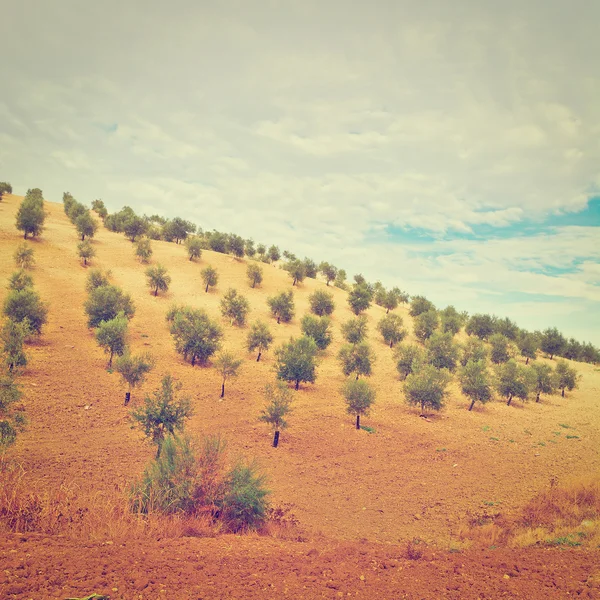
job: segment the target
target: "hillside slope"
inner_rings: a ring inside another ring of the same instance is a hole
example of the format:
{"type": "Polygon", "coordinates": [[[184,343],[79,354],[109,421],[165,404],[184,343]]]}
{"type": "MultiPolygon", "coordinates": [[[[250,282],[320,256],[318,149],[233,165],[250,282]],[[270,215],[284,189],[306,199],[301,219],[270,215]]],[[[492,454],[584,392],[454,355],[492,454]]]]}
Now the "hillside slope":
{"type": "MultiPolygon", "coordinates": [[[[165,321],[166,310],[174,303],[202,307],[220,321],[219,302],[227,288],[235,287],[251,302],[250,322],[259,317],[269,323],[278,344],[300,333],[299,319],[308,311],[308,294],[326,284],[307,278],[295,291],[296,315],[292,323],[278,325],[269,315],[266,298],[292,285],[286,271],[265,264],[263,286],[250,290],[245,274],[247,263],[205,250],[199,262],[189,262],[183,246],[153,241],[153,263],[165,264],[173,280],[166,295],[152,296],[147,288],[143,265],[135,259],[131,242],[100,227],[94,242],[97,256],[92,266],[111,270],[114,282],[132,295],[138,311],[130,324],[130,342],[134,351],[150,351],[158,362],[143,388],[134,392],[134,402],[155,389],[163,374],[169,372],[183,383],[183,393],[192,397],[195,413],[187,428],[191,433],[222,432],[234,451],[257,457],[268,475],[274,505],[289,504],[307,534],[340,540],[397,543],[416,537],[444,548],[469,516],[482,512],[492,503],[508,514],[553,480],[564,481],[570,477],[600,472],[600,374],[595,366],[575,363],[582,376],[579,389],[569,394],[508,407],[500,400],[467,412],[468,403],[455,386],[444,410],[427,421],[406,405],[391,353],[378,334],[375,326],[385,311],[375,305],[368,311],[370,342],[378,357],[371,380],[378,393],[372,414],[362,421],[376,432],[356,431],[339,392],[344,379],[335,356],[341,344],[340,324],[353,316],[347,305],[345,292],[329,287],[335,298],[334,341],[321,360],[315,385],[305,385],[295,394],[294,411],[277,449],[271,448],[271,431],[257,419],[263,404],[263,385],[274,379],[272,350],[259,363],[243,349],[247,331],[223,322],[225,345],[245,360],[239,377],[228,383],[225,399],[219,400],[220,378],[212,367],[193,367],[176,354],[165,321]],[[205,294],[199,271],[209,263],[220,272],[217,288],[205,294]]],[[[37,290],[49,305],[49,320],[41,339],[28,347],[30,363],[20,378],[30,424],[14,450],[33,486],[54,487],[62,482],[98,490],[122,488],[139,475],[154,452],[137,430],[132,431],[123,402],[124,388],[117,374],[106,372],[106,358],[87,326],[83,308],[87,272],[76,255],[77,234],[58,203],[45,203],[48,216],[42,237],[29,242],[35,250],[36,267],[32,272],[37,290]]],[[[22,238],[13,225],[20,198],[8,195],[0,204],[0,281],[5,282],[14,269],[13,253],[22,238]]],[[[411,321],[405,308],[396,309],[410,327],[411,321]]],[[[0,302],[7,294],[4,282],[0,288],[0,302]]]]}

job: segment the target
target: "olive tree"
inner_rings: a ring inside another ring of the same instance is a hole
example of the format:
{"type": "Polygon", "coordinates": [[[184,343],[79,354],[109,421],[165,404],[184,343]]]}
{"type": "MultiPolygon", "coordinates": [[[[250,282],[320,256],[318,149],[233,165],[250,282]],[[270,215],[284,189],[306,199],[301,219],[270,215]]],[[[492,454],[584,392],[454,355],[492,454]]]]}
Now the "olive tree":
{"type": "Polygon", "coordinates": [[[146,376],[155,365],[154,357],[147,353],[134,356],[127,351],[121,355],[115,360],[115,369],[121,376],[123,380],[128,386],[128,390],[125,395],[125,400],[124,404],[127,406],[131,398],[131,394],[134,388],[140,386],[144,381],[146,376]]]}
{"type": "Polygon", "coordinates": [[[218,281],[218,273],[216,269],[209,265],[202,270],[201,274],[205,287],[205,292],[208,293],[209,287],[213,287],[217,285],[218,281]]]}
{"type": "Polygon", "coordinates": [[[422,364],[428,361],[428,357],[427,353],[422,347],[412,344],[405,344],[398,347],[395,352],[396,368],[402,380],[404,380],[422,364]]]}
{"type": "Polygon", "coordinates": [[[25,340],[30,333],[29,324],[27,320],[20,322],[13,321],[12,319],[6,319],[0,329],[0,341],[2,344],[3,363],[11,373],[20,367],[26,366],[27,362],[27,357],[23,348],[25,340]]]}
{"type": "Polygon", "coordinates": [[[229,319],[231,324],[241,327],[245,325],[248,312],[250,308],[248,300],[237,292],[237,290],[233,288],[229,288],[222,298],[220,305],[221,313],[224,318],[229,319]]]}
{"type": "Polygon", "coordinates": [[[18,323],[25,323],[31,333],[37,335],[41,335],[42,327],[46,324],[48,311],[47,307],[41,300],[37,292],[30,288],[26,288],[22,290],[14,290],[9,293],[5,299],[3,310],[4,315],[10,319],[18,323]]]}
{"type": "Polygon", "coordinates": [[[294,315],[294,307],[293,292],[289,290],[267,299],[267,303],[273,316],[277,319],[277,323],[286,322],[291,321],[294,315]]]}
{"type": "Polygon", "coordinates": [[[499,393],[507,398],[507,405],[510,405],[514,396],[524,401],[528,399],[529,394],[533,386],[532,376],[533,372],[531,369],[517,363],[514,359],[513,359],[499,365],[496,370],[496,388],[499,393]]]}
{"type": "Polygon", "coordinates": [[[437,311],[433,309],[419,314],[414,320],[414,335],[422,342],[424,342],[431,337],[438,326],[439,322],[437,311]]]}
{"type": "Polygon", "coordinates": [[[19,207],[16,218],[16,228],[24,233],[24,240],[29,236],[36,237],[42,232],[46,215],[43,206],[43,198],[40,190],[28,190],[27,194],[24,198],[19,207]]]}
{"type": "Polygon", "coordinates": [[[135,308],[130,296],[122,291],[119,287],[109,284],[107,285],[101,285],[91,290],[84,305],[85,311],[88,317],[88,327],[97,327],[103,321],[107,321],[113,319],[122,311],[129,320],[135,315],[135,308]]]}
{"type": "Polygon", "coordinates": [[[373,296],[373,290],[365,283],[361,283],[353,286],[348,295],[348,303],[352,311],[355,315],[359,315],[370,307],[373,296]]]}
{"type": "Polygon", "coordinates": [[[565,397],[565,389],[571,391],[577,387],[577,372],[575,368],[569,366],[565,360],[558,360],[555,371],[556,383],[556,387],[561,390],[561,396],[565,397]]]}
{"type": "Polygon", "coordinates": [[[462,354],[460,360],[461,365],[464,366],[470,361],[485,361],[488,357],[488,349],[485,343],[477,337],[469,337],[462,348],[462,354]]]}
{"type": "Polygon", "coordinates": [[[317,290],[309,296],[309,302],[311,310],[316,316],[328,316],[333,313],[335,306],[333,299],[333,294],[330,293],[324,290],[317,290]]]}
{"type": "Polygon", "coordinates": [[[95,289],[99,287],[109,285],[110,283],[110,270],[104,273],[99,269],[91,269],[87,277],[86,284],[86,290],[89,294],[95,289]]]}
{"type": "Polygon", "coordinates": [[[149,226],[147,222],[142,218],[132,213],[124,222],[123,227],[123,231],[128,239],[133,243],[137,240],[136,239],[146,234],[149,226]]]}
{"type": "Polygon", "coordinates": [[[153,252],[152,248],[151,241],[148,237],[141,237],[135,244],[135,254],[140,261],[140,262],[145,264],[149,262],[153,252]]]}
{"type": "Polygon", "coordinates": [[[426,298],[422,296],[417,295],[412,297],[410,304],[409,314],[413,317],[416,317],[423,313],[433,310],[435,310],[434,304],[426,298]]]}
{"type": "Polygon", "coordinates": [[[0,201],[2,201],[3,196],[6,195],[12,194],[12,186],[10,183],[6,182],[0,182],[0,201]]]}
{"type": "Polygon", "coordinates": [[[96,341],[104,350],[106,354],[110,354],[107,366],[109,369],[112,365],[112,361],[115,354],[119,356],[123,355],[126,349],[128,321],[127,317],[122,312],[114,318],[100,323],[95,333],[96,341]]]}
{"type": "Polygon", "coordinates": [[[452,372],[455,370],[458,360],[459,354],[459,346],[454,342],[453,335],[450,331],[443,333],[438,331],[432,334],[430,338],[426,340],[425,345],[428,355],[428,360],[436,369],[445,368],[452,372]]]}
{"type": "Polygon", "coordinates": [[[258,355],[256,361],[259,362],[263,352],[269,349],[270,346],[273,341],[273,337],[267,325],[261,321],[257,321],[252,324],[247,337],[246,345],[247,349],[251,352],[258,350],[258,355]]]}
{"type": "Polygon", "coordinates": [[[242,359],[237,359],[233,353],[228,351],[222,351],[217,356],[214,362],[214,366],[221,376],[222,380],[221,393],[220,397],[223,398],[225,394],[225,384],[227,379],[238,375],[239,368],[242,363],[242,359]]]}
{"type": "Polygon", "coordinates": [[[258,420],[270,424],[274,431],[273,447],[278,447],[280,434],[280,430],[287,428],[286,416],[291,412],[292,393],[284,382],[279,381],[274,384],[266,384],[264,394],[267,405],[261,412],[258,420]]]}
{"type": "Polygon", "coordinates": [[[278,247],[274,245],[271,245],[267,251],[267,255],[270,261],[274,262],[278,261],[281,257],[280,251],[278,247]]]}
{"type": "Polygon", "coordinates": [[[458,375],[462,393],[470,399],[471,403],[468,410],[472,410],[476,402],[486,403],[492,399],[493,395],[490,376],[485,360],[476,360],[478,361],[469,360],[459,371],[458,375]]]}
{"type": "Polygon", "coordinates": [[[355,379],[359,379],[359,375],[368,376],[372,375],[372,366],[375,361],[375,356],[370,347],[367,343],[363,342],[358,344],[345,344],[339,351],[338,356],[344,375],[348,376],[355,373],[355,379]]]}
{"type": "Polygon", "coordinates": [[[368,328],[367,319],[366,315],[360,315],[342,324],[341,328],[344,339],[351,344],[357,344],[362,342],[367,338],[368,328]]]}
{"type": "Polygon", "coordinates": [[[90,210],[86,210],[76,218],[74,223],[76,227],[78,233],[81,237],[81,241],[84,241],[86,237],[89,238],[93,238],[98,228],[98,224],[91,214],[90,210]]]}
{"type": "Polygon", "coordinates": [[[326,279],[326,284],[327,286],[336,279],[338,273],[338,269],[334,266],[327,262],[321,262],[318,269],[326,279]]]}
{"type": "Polygon", "coordinates": [[[89,261],[94,258],[96,253],[94,248],[91,244],[89,240],[85,240],[79,242],[77,246],[78,255],[82,260],[84,266],[87,266],[89,261]]]}
{"type": "Polygon", "coordinates": [[[521,356],[526,357],[526,364],[528,364],[530,359],[535,360],[537,355],[538,343],[536,336],[528,332],[521,332],[517,339],[517,345],[519,349],[521,356]]]}
{"type": "Polygon", "coordinates": [[[292,285],[294,286],[298,283],[302,283],[306,275],[306,270],[305,266],[303,262],[297,259],[291,260],[284,265],[284,269],[288,272],[293,281],[292,285]]]}
{"type": "Polygon", "coordinates": [[[276,367],[277,376],[279,379],[295,383],[295,389],[298,390],[301,382],[307,382],[314,383],[316,377],[317,355],[318,349],[316,344],[313,339],[306,336],[298,338],[290,338],[290,341],[277,348],[275,352],[277,362],[276,367]]]}
{"type": "Polygon", "coordinates": [[[491,345],[491,350],[490,357],[492,362],[496,364],[506,363],[510,359],[509,344],[509,339],[502,334],[496,333],[489,337],[489,342],[491,345]]]}
{"type": "Polygon", "coordinates": [[[33,287],[33,279],[25,270],[21,269],[12,274],[9,279],[8,290],[22,290],[33,287]]]}
{"type": "Polygon", "coordinates": [[[192,407],[189,398],[177,398],[176,394],[181,388],[181,384],[168,374],[163,377],[160,388],[155,391],[152,397],[146,397],[143,405],[133,410],[131,416],[133,423],[140,427],[147,438],[157,446],[156,458],[160,458],[163,443],[167,435],[173,435],[184,430],[185,421],[193,415],[192,407]]]}
{"type": "Polygon", "coordinates": [[[407,376],[404,386],[404,392],[407,403],[410,405],[420,406],[422,417],[426,408],[439,411],[444,405],[444,401],[447,394],[447,386],[451,379],[450,373],[445,369],[438,369],[430,364],[420,364],[416,370],[407,376]]]}
{"type": "Polygon", "coordinates": [[[2,450],[15,443],[18,433],[24,430],[26,423],[23,405],[19,402],[21,398],[21,392],[12,375],[0,373],[0,455],[2,450]]]}
{"type": "Polygon", "coordinates": [[[185,238],[185,245],[188,255],[190,261],[192,261],[200,258],[202,253],[202,241],[199,237],[195,236],[190,236],[185,238]]]}
{"type": "Polygon", "coordinates": [[[249,281],[252,288],[254,288],[262,283],[263,279],[263,271],[259,264],[254,263],[250,263],[247,268],[247,276],[249,281]]]}
{"type": "Polygon", "coordinates": [[[473,314],[468,321],[465,330],[468,335],[474,335],[483,340],[487,340],[495,332],[496,318],[488,314],[473,314]]]}
{"type": "Polygon", "coordinates": [[[167,320],[170,324],[170,332],[174,339],[176,351],[180,354],[194,366],[197,360],[200,364],[205,364],[212,355],[220,349],[223,333],[218,324],[211,320],[203,309],[194,309],[190,307],[175,307],[167,313],[167,320]]]}
{"type": "Polygon", "coordinates": [[[163,292],[167,291],[171,282],[171,278],[167,271],[166,267],[159,264],[146,268],[145,274],[147,278],[147,285],[153,290],[153,294],[156,298],[159,290],[163,292]]]}
{"type": "Polygon", "coordinates": [[[16,266],[20,269],[25,269],[27,270],[33,268],[35,263],[34,256],[34,252],[33,248],[29,246],[28,242],[22,242],[17,248],[13,256],[16,266]]]}
{"type": "Polygon", "coordinates": [[[540,349],[550,357],[551,361],[555,355],[560,355],[564,349],[566,344],[566,340],[563,335],[559,332],[557,328],[549,328],[542,332],[540,343],[540,349]]]}
{"type": "Polygon", "coordinates": [[[392,348],[394,344],[399,343],[404,339],[407,333],[403,326],[403,320],[401,316],[394,314],[387,314],[378,323],[377,327],[387,345],[388,343],[390,348],[392,348]]]}
{"type": "Polygon", "coordinates": [[[306,314],[301,321],[301,330],[303,334],[313,339],[320,350],[324,350],[328,347],[332,340],[331,321],[328,316],[320,317],[306,314]]]}
{"type": "Polygon", "coordinates": [[[442,332],[445,333],[449,332],[453,335],[456,335],[460,330],[463,325],[463,318],[459,312],[455,308],[455,307],[451,305],[440,311],[440,327],[442,332]]]}
{"type": "Polygon", "coordinates": [[[356,380],[350,379],[345,382],[342,388],[342,392],[346,403],[347,412],[356,416],[356,429],[360,430],[360,417],[363,415],[368,416],[371,407],[375,400],[375,391],[366,380],[356,380]]]}
{"type": "Polygon", "coordinates": [[[534,384],[534,388],[536,395],[536,402],[540,402],[540,396],[542,393],[547,394],[553,394],[556,389],[556,380],[554,371],[551,366],[544,363],[535,363],[530,366],[535,375],[534,384]]]}

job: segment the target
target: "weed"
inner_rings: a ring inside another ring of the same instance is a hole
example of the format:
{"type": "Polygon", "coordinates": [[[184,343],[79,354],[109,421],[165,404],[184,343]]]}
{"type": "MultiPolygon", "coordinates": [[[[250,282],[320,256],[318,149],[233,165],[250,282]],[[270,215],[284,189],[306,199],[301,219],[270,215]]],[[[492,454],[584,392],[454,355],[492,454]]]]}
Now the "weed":
{"type": "Polygon", "coordinates": [[[492,441],[500,441],[500,439],[496,437],[490,437],[489,439],[492,441]]]}
{"type": "Polygon", "coordinates": [[[566,439],[580,439],[579,436],[575,435],[568,435],[567,434],[566,439]]]}
{"type": "Polygon", "coordinates": [[[553,431],[552,433],[554,434],[552,435],[559,436],[563,433],[559,431],[553,431]]]}
{"type": "Polygon", "coordinates": [[[406,558],[410,560],[417,560],[421,559],[423,555],[422,542],[419,538],[416,537],[407,543],[405,551],[406,558]]]}
{"type": "Polygon", "coordinates": [[[482,431],[485,432],[489,431],[491,428],[490,426],[486,425],[482,427],[482,431]]]}
{"type": "Polygon", "coordinates": [[[376,430],[374,428],[367,426],[361,425],[360,428],[361,429],[371,434],[377,433],[376,432],[376,430]]]}
{"type": "Polygon", "coordinates": [[[524,433],[527,435],[531,436],[532,434],[532,432],[530,430],[526,429],[525,428],[524,433]]]}
{"type": "Polygon", "coordinates": [[[436,452],[445,452],[448,450],[444,447],[442,448],[438,448],[437,447],[436,452]]]}
{"type": "Polygon", "coordinates": [[[541,441],[536,445],[540,446],[545,447],[546,443],[545,445],[545,442],[541,441]]]}
{"type": "Polygon", "coordinates": [[[567,424],[559,423],[559,426],[565,429],[569,429],[573,428],[571,426],[567,424]]]}

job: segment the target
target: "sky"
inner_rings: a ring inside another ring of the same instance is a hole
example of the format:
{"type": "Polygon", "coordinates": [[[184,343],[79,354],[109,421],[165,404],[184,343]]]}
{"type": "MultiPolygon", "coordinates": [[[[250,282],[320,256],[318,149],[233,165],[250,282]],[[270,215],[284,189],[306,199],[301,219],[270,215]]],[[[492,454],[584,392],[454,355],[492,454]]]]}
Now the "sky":
{"type": "Polygon", "coordinates": [[[0,179],[11,182],[16,194],[40,186],[46,199],[59,202],[67,190],[84,204],[101,197],[111,212],[127,204],[140,213],[182,216],[205,228],[232,232],[346,269],[431,299],[437,306],[508,316],[529,330],[556,326],[569,336],[600,345],[600,35],[600,3],[595,0],[459,1],[224,0],[125,1],[3,0],[0,75],[0,179]]]}

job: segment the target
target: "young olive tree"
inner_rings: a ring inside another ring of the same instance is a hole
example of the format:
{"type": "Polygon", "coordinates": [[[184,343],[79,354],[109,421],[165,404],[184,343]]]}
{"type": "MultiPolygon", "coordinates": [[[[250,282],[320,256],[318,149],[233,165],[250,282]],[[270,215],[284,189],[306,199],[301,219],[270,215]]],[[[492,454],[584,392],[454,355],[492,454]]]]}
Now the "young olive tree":
{"type": "Polygon", "coordinates": [[[167,271],[166,267],[159,264],[148,267],[145,272],[147,279],[147,285],[153,290],[153,294],[156,298],[159,290],[163,292],[167,292],[171,282],[171,278],[167,271]]]}
{"type": "Polygon", "coordinates": [[[489,342],[491,346],[491,351],[490,355],[491,361],[495,364],[499,364],[507,362],[510,358],[509,345],[509,339],[500,333],[496,333],[489,337],[489,342]]]}
{"type": "Polygon", "coordinates": [[[9,285],[6,287],[10,290],[15,290],[19,291],[30,288],[33,288],[33,279],[25,270],[21,269],[12,274],[9,280],[9,285]]]}
{"type": "Polygon", "coordinates": [[[35,237],[41,234],[46,216],[43,205],[43,199],[41,190],[37,189],[29,190],[21,203],[16,216],[16,228],[24,233],[24,240],[29,236],[35,237]]]}
{"type": "Polygon", "coordinates": [[[367,338],[368,328],[367,319],[366,315],[361,315],[342,324],[341,328],[344,339],[351,344],[357,344],[362,342],[367,338]]]}
{"type": "Polygon", "coordinates": [[[213,287],[217,285],[218,281],[218,273],[216,269],[209,265],[202,270],[201,274],[205,287],[205,292],[208,293],[209,287],[213,287]]]}
{"type": "Polygon", "coordinates": [[[276,365],[277,377],[282,380],[295,383],[295,389],[298,390],[301,382],[307,382],[314,383],[316,377],[317,355],[318,349],[316,344],[313,339],[305,336],[295,339],[290,337],[290,341],[277,348],[275,352],[277,363],[276,365]]]}
{"type": "Polygon", "coordinates": [[[245,325],[248,312],[249,312],[250,308],[248,300],[237,292],[237,290],[233,288],[229,288],[222,298],[220,305],[221,309],[221,313],[224,318],[229,319],[231,324],[241,327],[245,325]]]}
{"type": "Polygon", "coordinates": [[[477,337],[469,337],[462,348],[462,352],[460,360],[461,365],[464,366],[470,361],[486,361],[488,357],[488,350],[485,343],[477,337]]]}
{"type": "Polygon", "coordinates": [[[247,276],[249,281],[252,288],[254,288],[262,283],[263,279],[263,269],[258,264],[254,263],[250,263],[247,268],[247,276]]]}
{"type": "Polygon", "coordinates": [[[103,321],[107,321],[113,319],[121,312],[130,320],[135,314],[135,308],[133,303],[131,297],[116,286],[110,285],[101,285],[91,290],[87,300],[84,305],[85,311],[88,316],[88,327],[97,327],[103,321]]]}
{"type": "Polygon", "coordinates": [[[0,373],[0,456],[3,450],[15,443],[18,433],[24,430],[26,424],[26,420],[23,407],[20,403],[21,396],[21,392],[12,375],[0,373]]]}
{"type": "Polygon", "coordinates": [[[111,368],[113,358],[115,354],[119,356],[123,355],[126,349],[128,320],[125,314],[121,313],[111,320],[101,322],[98,327],[95,333],[96,341],[104,350],[109,357],[107,368],[111,368]]]}
{"type": "Polygon", "coordinates": [[[227,380],[232,377],[237,377],[239,369],[242,363],[242,360],[236,358],[233,352],[223,351],[218,354],[214,363],[216,369],[222,377],[221,393],[220,397],[223,398],[225,394],[225,384],[227,380]]]}
{"type": "Polygon", "coordinates": [[[197,236],[188,236],[185,240],[185,245],[188,255],[190,262],[200,258],[202,253],[202,240],[197,236]]]}
{"type": "Polygon", "coordinates": [[[307,314],[302,318],[301,325],[301,330],[303,334],[313,339],[315,342],[319,350],[324,350],[328,347],[332,340],[331,321],[328,316],[320,317],[313,316],[307,314]]]}
{"type": "Polygon", "coordinates": [[[26,288],[22,290],[14,290],[9,293],[5,299],[3,310],[4,315],[10,319],[18,323],[25,323],[31,334],[37,335],[41,335],[42,327],[46,324],[48,311],[47,307],[41,300],[39,295],[32,288],[26,288]]]}
{"type": "Polygon", "coordinates": [[[84,266],[87,266],[89,261],[96,256],[95,250],[88,239],[79,242],[77,246],[78,255],[82,261],[84,266]]]}
{"type": "Polygon", "coordinates": [[[414,372],[407,376],[404,386],[404,392],[406,400],[409,405],[421,406],[421,416],[424,416],[426,408],[439,411],[444,405],[444,400],[447,394],[447,386],[451,379],[450,373],[445,369],[438,369],[430,364],[421,364],[414,372]]]}
{"type": "Polygon", "coordinates": [[[372,374],[372,366],[375,361],[375,355],[367,343],[362,342],[357,344],[345,344],[339,351],[338,356],[344,375],[348,376],[354,373],[358,381],[360,375],[369,376],[372,374]]]}
{"type": "Polygon", "coordinates": [[[555,371],[556,387],[561,390],[561,395],[564,399],[566,388],[570,391],[577,388],[577,372],[575,368],[569,366],[569,364],[564,360],[558,360],[555,371]]]}
{"type": "Polygon", "coordinates": [[[529,364],[529,360],[535,360],[537,355],[538,343],[536,336],[528,332],[521,332],[517,339],[517,345],[521,355],[526,358],[526,364],[529,364]]]}
{"type": "Polygon", "coordinates": [[[150,260],[153,253],[151,241],[148,237],[141,237],[135,244],[135,254],[142,264],[148,264],[150,260]]]}
{"type": "Polygon", "coordinates": [[[451,372],[454,372],[458,361],[459,353],[459,346],[455,343],[451,332],[442,333],[438,331],[433,333],[431,337],[425,341],[425,346],[427,350],[429,363],[439,369],[443,368],[447,369],[451,372]]]}
{"type": "Polygon", "coordinates": [[[510,405],[514,397],[520,398],[521,400],[526,401],[534,384],[533,379],[533,370],[517,363],[514,359],[513,359],[499,365],[496,370],[496,388],[499,393],[507,398],[507,405],[510,405]]]}
{"type": "Polygon", "coordinates": [[[335,306],[333,299],[333,294],[323,290],[317,290],[309,296],[309,300],[311,311],[318,316],[328,316],[333,313],[335,306]]]}
{"type": "Polygon", "coordinates": [[[303,262],[297,259],[291,260],[284,265],[284,269],[288,272],[293,281],[293,287],[298,283],[302,283],[306,275],[306,271],[305,266],[303,262]]]}
{"type": "Polygon", "coordinates": [[[187,307],[176,307],[167,313],[167,320],[170,324],[170,332],[174,339],[176,351],[180,354],[194,366],[197,360],[200,364],[205,364],[208,360],[221,346],[221,340],[223,333],[219,325],[211,320],[204,310],[187,307]]]}
{"type": "Polygon", "coordinates": [[[132,392],[134,388],[141,386],[145,379],[147,374],[155,366],[155,359],[149,354],[143,354],[134,356],[127,352],[117,358],[115,362],[115,369],[121,376],[123,380],[128,386],[128,390],[125,395],[125,407],[129,404],[132,392]]]}
{"type": "Polygon", "coordinates": [[[368,416],[371,407],[375,400],[375,390],[364,380],[355,380],[351,379],[346,381],[342,388],[342,392],[346,403],[347,412],[356,416],[356,429],[360,430],[360,417],[363,415],[368,416]]]}
{"type": "Polygon", "coordinates": [[[549,328],[542,332],[540,343],[540,349],[549,356],[551,361],[555,355],[560,355],[566,345],[566,340],[563,335],[559,332],[557,328],[549,328]]]}
{"type": "Polygon", "coordinates": [[[419,314],[414,320],[414,335],[423,343],[432,336],[434,332],[437,328],[439,323],[437,311],[434,309],[419,314]]]}
{"type": "Polygon", "coordinates": [[[185,421],[191,417],[193,413],[191,403],[188,398],[176,398],[176,394],[181,388],[181,384],[168,374],[163,377],[160,388],[155,391],[152,397],[146,397],[143,405],[133,410],[131,414],[132,421],[141,428],[147,438],[157,446],[156,458],[160,458],[163,443],[167,435],[175,436],[177,432],[184,431],[185,421]]]}
{"type": "Polygon", "coordinates": [[[99,269],[92,269],[88,274],[86,282],[86,291],[90,293],[97,288],[102,286],[106,286],[110,284],[110,270],[104,273],[99,269]]]}
{"type": "Polygon", "coordinates": [[[536,402],[540,402],[540,396],[542,393],[547,394],[553,394],[556,389],[556,380],[554,371],[551,366],[544,363],[532,363],[531,368],[535,374],[534,385],[534,390],[536,394],[536,402]]]}
{"type": "Polygon", "coordinates": [[[468,410],[472,410],[476,402],[480,402],[484,404],[491,400],[493,396],[490,375],[487,369],[486,361],[482,360],[475,361],[469,360],[466,365],[459,370],[459,378],[462,393],[470,399],[471,403],[468,410]]]}
{"type": "Polygon", "coordinates": [[[397,348],[395,352],[396,368],[402,380],[404,380],[420,366],[428,361],[428,356],[426,350],[419,346],[412,344],[405,344],[397,348]]]}
{"type": "Polygon", "coordinates": [[[412,297],[410,304],[409,314],[414,318],[421,314],[436,309],[433,303],[424,297],[416,295],[412,297]]]}
{"type": "Polygon", "coordinates": [[[267,405],[261,412],[258,420],[270,424],[274,431],[273,447],[278,447],[280,434],[280,430],[287,428],[286,416],[291,412],[292,394],[287,385],[281,381],[278,381],[274,384],[266,384],[264,394],[267,405]]]}
{"type": "Polygon", "coordinates": [[[348,295],[348,302],[351,309],[355,315],[359,315],[370,307],[373,296],[373,290],[365,283],[361,283],[353,286],[348,295]]]}
{"type": "Polygon", "coordinates": [[[30,333],[29,324],[27,320],[20,322],[13,321],[12,319],[6,319],[0,330],[0,341],[2,345],[3,362],[11,374],[17,368],[26,366],[27,362],[27,357],[24,351],[24,343],[27,337],[30,333]]]}
{"type": "Polygon", "coordinates": [[[470,336],[474,335],[482,340],[487,340],[492,335],[493,335],[496,329],[496,318],[488,314],[474,314],[469,319],[465,329],[466,333],[470,336]]]}
{"type": "Polygon", "coordinates": [[[294,315],[294,303],[292,290],[288,290],[267,299],[267,303],[273,316],[277,319],[278,324],[282,322],[286,323],[291,321],[294,315]]]}
{"type": "Polygon", "coordinates": [[[328,287],[330,283],[335,281],[338,273],[338,269],[334,266],[327,262],[321,262],[318,269],[326,279],[326,284],[328,287]]]}
{"type": "Polygon", "coordinates": [[[440,327],[442,332],[445,333],[450,332],[453,336],[457,334],[463,326],[464,322],[463,318],[459,312],[455,308],[455,307],[451,305],[440,311],[440,327]]]}
{"type": "Polygon", "coordinates": [[[378,323],[377,327],[385,342],[391,349],[396,343],[400,343],[405,337],[407,333],[403,326],[403,320],[401,316],[394,314],[387,314],[378,323]]]}
{"type": "Polygon", "coordinates": [[[34,251],[32,247],[26,242],[22,242],[17,248],[13,256],[16,266],[20,269],[28,270],[33,268],[35,263],[34,256],[34,251]]]}
{"type": "Polygon", "coordinates": [[[80,236],[82,242],[87,238],[93,238],[99,226],[89,210],[86,210],[76,218],[74,223],[77,231],[80,236]]]}
{"type": "Polygon", "coordinates": [[[258,349],[258,355],[256,361],[259,362],[263,352],[269,349],[270,346],[273,341],[273,337],[267,325],[261,321],[257,321],[252,324],[247,336],[246,345],[249,352],[253,352],[258,349]]]}

